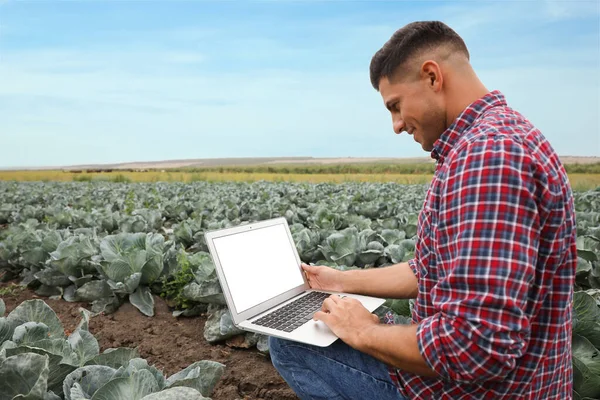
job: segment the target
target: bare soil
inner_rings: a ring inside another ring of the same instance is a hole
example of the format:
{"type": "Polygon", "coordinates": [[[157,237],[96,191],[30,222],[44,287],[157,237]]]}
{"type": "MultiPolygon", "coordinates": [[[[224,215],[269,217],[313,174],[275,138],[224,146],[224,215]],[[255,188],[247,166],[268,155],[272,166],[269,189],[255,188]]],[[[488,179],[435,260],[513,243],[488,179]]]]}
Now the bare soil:
{"type": "MultiPolygon", "coordinates": [[[[211,396],[212,400],[257,399],[286,400],[299,399],[273,367],[269,357],[262,354],[255,349],[241,349],[228,347],[226,343],[211,345],[202,337],[206,315],[190,318],[183,317],[175,318],[162,298],[155,296],[155,317],[146,317],[129,303],[124,304],[114,314],[94,316],[90,321],[89,329],[99,342],[101,352],[108,348],[125,347],[137,348],[140,356],[163,371],[168,376],[181,370],[194,362],[202,360],[213,360],[226,365],[225,371],[211,396]]],[[[71,303],[61,300],[53,300],[37,296],[32,290],[26,289],[17,293],[3,296],[7,314],[24,301],[35,298],[41,298],[56,312],[66,331],[70,332],[76,327],[81,317],[79,307],[89,308],[87,303],[71,303]]],[[[8,286],[0,282],[0,288],[8,286]]]]}

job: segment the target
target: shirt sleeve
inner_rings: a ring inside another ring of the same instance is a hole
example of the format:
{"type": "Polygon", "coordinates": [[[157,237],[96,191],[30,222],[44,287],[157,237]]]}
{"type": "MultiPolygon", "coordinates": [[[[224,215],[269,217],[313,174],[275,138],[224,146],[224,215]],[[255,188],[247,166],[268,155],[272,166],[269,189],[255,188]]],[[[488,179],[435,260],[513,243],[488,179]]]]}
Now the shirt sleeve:
{"type": "Polygon", "coordinates": [[[497,135],[475,141],[465,146],[448,164],[448,172],[441,193],[436,240],[436,254],[438,281],[431,291],[432,304],[437,313],[421,321],[417,333],[419,348],[428,365],[443,378],[466,383],[479,381],[502,380],[515,368],[517,359],[525,353],[530,335],[528,300],[531,283],[534,277],[539,239],[539,218],[535,195],[535,186],[532,162],[521,146],[505,135],[497,135]]]}
{"type": "Polygon", "coordinates": [[[415,258],[411,258],[413,259],[409,259],[408,262],[410,268],[416,276],[418,276],[416,266],[416,262],[415,258]]]}

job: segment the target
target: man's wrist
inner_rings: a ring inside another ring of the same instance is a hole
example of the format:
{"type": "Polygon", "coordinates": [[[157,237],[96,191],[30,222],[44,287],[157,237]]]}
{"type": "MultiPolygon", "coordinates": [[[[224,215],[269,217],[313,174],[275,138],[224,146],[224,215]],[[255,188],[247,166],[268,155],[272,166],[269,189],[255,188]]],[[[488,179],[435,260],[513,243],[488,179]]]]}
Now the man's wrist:
{"type": "Polygon", "coordinates": [[[340,279],[342,288],[342,292],[350,293],[354,293],[355,292],[353,286],[353,273],[356,272],[352,270],[348,270],[346,271],[339,271],[341,272],[340,279]]]}
{"type": "Polygon", "coordinates": [[[379,324],[374,324],[364,328],[357,332],[355,343],[355,349],[365,353],[373,350],[373,344],[376,342],[375,337],[376,339],[377,330],[383,327],[379,324]]]}

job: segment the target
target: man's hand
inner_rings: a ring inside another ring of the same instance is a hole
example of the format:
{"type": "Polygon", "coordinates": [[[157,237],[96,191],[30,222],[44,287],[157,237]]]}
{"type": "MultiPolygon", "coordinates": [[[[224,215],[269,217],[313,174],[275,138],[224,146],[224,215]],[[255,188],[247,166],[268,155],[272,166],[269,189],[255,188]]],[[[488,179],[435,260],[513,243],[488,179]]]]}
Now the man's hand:
{"type": "Polygon", "coordinates": [[[326,290],[340,292],[344,292],[343,278],[345,276],[343,272],[326,266],[312,266],[302,263],[302,268],[305,272],[308,282],[311,288],[316,289],[326,290]]]}
{"type": "Polygon", "coordinates": [[[337,295],[332,295],[323,301],[322,310],[315,313],[313,319],[322,321],[330,328],[332,332],[350,346],[356,348],[360,342],[360,335],[380,323],[377,315],[371,313],[362,305],[360,301],[350,297],[341,298],[337,295]]]}
{"type": "Polygon", "coordinates": [[[322,321],[341,339],[350,346],[362,352],[370,355],[389,365],[423,376],[439,378],[439,374],[431,369],[420,353],[417,338],[417,325],[394,325],[380,324],[377,316],[371,313],[356,299],[349,297],[341,298],[337,295],[332,295],[323,302],[322,311],[318,311],[313,318],[322,321]]]}

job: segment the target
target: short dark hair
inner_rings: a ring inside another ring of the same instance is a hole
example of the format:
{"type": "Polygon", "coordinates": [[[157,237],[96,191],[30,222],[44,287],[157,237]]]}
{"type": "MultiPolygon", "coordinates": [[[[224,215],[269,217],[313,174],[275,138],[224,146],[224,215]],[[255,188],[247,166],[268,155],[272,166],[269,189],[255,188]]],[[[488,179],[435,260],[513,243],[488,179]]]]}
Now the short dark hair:
{"type": "Polygon", "coordinates": [[[469,53],[464,41],[452,28],[440,21],[418,21],[409,24],[397,30],[383,46],[372,58],[370,65],[370,77],[373,87],[378,91],[380,80],[384,77],[390,79],[396,73],[398,68],[406,64],[410,59],[424,50],[433,49],[441,45],[449,46],[452,51],[458,51],[464,53],[469,60],[469,53]]]}

